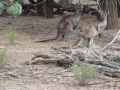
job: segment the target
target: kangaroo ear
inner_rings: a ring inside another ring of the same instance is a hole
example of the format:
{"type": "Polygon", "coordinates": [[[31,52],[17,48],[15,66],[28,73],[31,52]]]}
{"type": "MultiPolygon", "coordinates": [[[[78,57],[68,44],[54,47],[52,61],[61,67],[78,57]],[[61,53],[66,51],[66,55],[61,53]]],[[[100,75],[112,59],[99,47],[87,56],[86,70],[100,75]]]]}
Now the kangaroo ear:
{"type": "Polygon", "coordinates": [[[83,9],[85,5],[82,4],[81,7],[83,9]]]}
{"type": "Polygon", "coordinates": [[[99,14],[102,15],[103,14],[103,10],[98,10],[99,14]]]}
{"type": "Polygon", "coordinates": [[[84,5],[80,3],[82,2],[78,1],[80,2],[75,4],[75,9],[82,8],[83,10],[84,5]]]}

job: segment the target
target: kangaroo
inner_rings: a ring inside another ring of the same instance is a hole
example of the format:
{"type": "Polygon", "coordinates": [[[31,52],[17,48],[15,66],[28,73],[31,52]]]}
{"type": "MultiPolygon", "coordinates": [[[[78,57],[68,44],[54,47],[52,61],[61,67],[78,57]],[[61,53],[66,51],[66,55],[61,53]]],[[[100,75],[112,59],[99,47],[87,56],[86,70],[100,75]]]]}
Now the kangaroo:
{"type": "Polygon", "coordinates": [[[93,44],[93,40],[95,36],[99,34],[99,31],[104,30],[106,28],[107,24],[107,13],[102,11],[99,11],[101,15],[102,19],[102,21],[100,21],[96,27],[92,24],[88,24],[84,26],[82,26],[80,30],[80,34],[77,41],[73,46],[63,47],[64,49],[75,48],[79,46],[82,42],[84,39],[88,39],[88,47],[91,48],[92,48],[93,44]]]}
{"type": "Polygon", "coordinates": [[[83,10],[83,6],[84,5],[80,4],[76,6],[76,10],[75,14],[70,14],[65,16],[59,21],[57,29],[57,34],[55,38],[41,41],[36,41],[39,42],[50,42],[59,40],[60,38],[64,38],[65,35],[69,35],[70,31],[71,30],[75,29],[77,27],[78,23],[79,19],[80,21],[81,16],[83,13],[82,14],[83,10]]]}

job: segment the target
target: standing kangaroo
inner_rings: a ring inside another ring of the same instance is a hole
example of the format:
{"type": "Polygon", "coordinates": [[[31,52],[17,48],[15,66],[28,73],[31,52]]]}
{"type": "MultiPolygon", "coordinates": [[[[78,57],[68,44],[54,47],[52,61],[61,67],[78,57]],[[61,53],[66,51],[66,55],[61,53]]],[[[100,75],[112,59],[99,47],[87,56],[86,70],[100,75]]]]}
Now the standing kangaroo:
{"type": "Polygon", "coordinates": [[[101,15],[102,20],[101,18],[102,21],[99,22],[96,28],[93,24],[86,23],[88,24],[86,25],[81,27],[80,32],[80,34],[77,41],[73,46],[63,47],[64,49],[75,48],[79,46],[82,42],[84,39],[88,39],[88,47],[91,48],[92,48],[93,44],[93,40],[96,35],[98,35],[100,30],[104,30],[106,28],[107,24],[107,13],[102,11],[99,11],[99,12],[101,15]]]}
{"type": "Polygon", "coordinates": [[[83,5],[81,4],[77,5],[76,6],[76,10],[75,14],[72,14],[64,16],[59,22],[58,25],[57,30],[57,34],[55,38],[41,41],[36,41],[39,42],[50,42],[59,40],[60,38],[64,38],[64,36],[68,34],[69,36],[70,30],[76,29],[75,28],[77,27],[78,23],[79,19],[80,21],[81,16],[83,13],[83,5]]]}

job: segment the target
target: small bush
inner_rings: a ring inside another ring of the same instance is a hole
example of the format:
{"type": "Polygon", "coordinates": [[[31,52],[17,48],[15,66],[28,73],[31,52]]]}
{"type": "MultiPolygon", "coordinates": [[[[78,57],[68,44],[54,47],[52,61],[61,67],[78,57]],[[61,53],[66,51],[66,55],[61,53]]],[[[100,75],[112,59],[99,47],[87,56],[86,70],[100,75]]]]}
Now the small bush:
{"type": "Polygon", "coordinates": [[[18,35],[15,28],[6,28],[6,35],[9,40],[11,44],[14,44],[15,40],[17,39],[18,35]]]}
{"type": "Polygon", "coordinates": [[[22,12],[22,8],[21,3],[20,5],[17,1],[19,0],[15,0],[15,2],[10,5],[7,9],[7,12],[12,15],[12,18],[15,18],[19,16],[22,12]]]}
{"type": "Polygon", "coordinates": [[[6,49],[2,50],[4,51],[0,51],[0,68],[1,68],[5,65],[6,61],[5,59],[6,55],[6,49]]]}
{"type": "Polygon", "coordinates": [[[88,83],[88,82],[95,72],[97,70],[93,67],[88,65],[82,64],[78,66],[75,62],[73,66],[75,76],[79,82],[80,85],[83,86],[87,85],[88,83]]]}

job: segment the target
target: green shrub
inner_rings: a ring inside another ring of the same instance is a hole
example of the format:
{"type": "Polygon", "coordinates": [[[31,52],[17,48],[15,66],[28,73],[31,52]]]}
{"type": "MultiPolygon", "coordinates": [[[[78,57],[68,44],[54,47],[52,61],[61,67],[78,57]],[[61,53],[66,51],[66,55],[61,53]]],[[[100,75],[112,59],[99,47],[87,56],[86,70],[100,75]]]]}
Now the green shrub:
{"type": "Polygon", "coordinates": [[[10,5],[7,9],[7,12],[12,15],[12,18],[15,18],[19,16],[22,12],[22,8],[21,4],[17,3],[19,2],[14,2],[14,3],[10,5]]]}
{"type": "Polygon", "coordinates": [[[4,51],[0,51],[0,68],[1,68],[5,65],[6,61],[5,59],[6,55],[6,49],[2,50],[4,51]]]}
{"type": "Polygon", "coordinates": [[[18,35],[15,28],[6,28],[6,35],[9,40],[11,44],[14,44],[15,40],[17,39],[18,35]]]}
{"type": "Polygon", "coordinates": [[[75,62],[73,66],[75,76],[79,82],[80,85],[83,86],[87,85],[88,83],[88,82],[95,72],[97,70],[93,67],[88,65],[82,64],[78,66],[75,62]]]}

